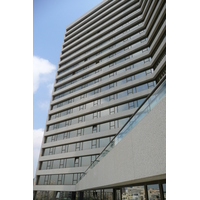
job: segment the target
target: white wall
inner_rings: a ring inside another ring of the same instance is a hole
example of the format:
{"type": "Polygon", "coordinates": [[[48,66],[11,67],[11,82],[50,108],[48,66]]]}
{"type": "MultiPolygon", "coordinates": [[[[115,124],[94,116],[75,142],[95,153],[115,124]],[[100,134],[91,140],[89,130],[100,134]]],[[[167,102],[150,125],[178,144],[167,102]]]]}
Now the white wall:
{"type": "Polygon", "coordinates": [[[88,173],[76,186],[76,191],[81,190],[96,188],[111,187],[119,185],[123,185],[136,183],[154,180],[165,179],[166,177],[166,98],[163,98],[156,107],[142,119],[130,133],[126,135],[122,141],[109,153],[92,169],[88,173]]]}

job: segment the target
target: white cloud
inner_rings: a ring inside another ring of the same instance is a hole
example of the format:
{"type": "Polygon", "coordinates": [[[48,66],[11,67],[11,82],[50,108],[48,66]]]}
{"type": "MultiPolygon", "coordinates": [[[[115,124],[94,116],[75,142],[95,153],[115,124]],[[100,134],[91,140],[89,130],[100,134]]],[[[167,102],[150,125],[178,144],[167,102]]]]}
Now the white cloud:
{"type": "Polygon", "coordinates": [[[38,56],[33,56],[33,93],[35,93],[39,87],[39,86],[42,81],[45,82],[51,81],[51,82],[54,80],[48,80],[53,78],[50,76],[49,75],[56,70],[56,66],[51,63],[47,60],[42,58],[36,57],[38,56]]]}
{"type": "Polygon", "coordinates": [[[44,132],[44,130],[42,129],[36,129],[38,130],[33,130],[33,178],[35,175],[36,169],[39,156],[41,145],[44,132]]]}

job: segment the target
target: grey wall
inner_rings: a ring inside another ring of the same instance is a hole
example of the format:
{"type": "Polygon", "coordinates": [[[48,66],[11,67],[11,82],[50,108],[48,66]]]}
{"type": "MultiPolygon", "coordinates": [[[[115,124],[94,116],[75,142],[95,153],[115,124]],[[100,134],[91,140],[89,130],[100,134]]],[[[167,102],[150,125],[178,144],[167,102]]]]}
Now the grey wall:
{"type": "Polygon", "coordinates": [[[152,111],[144,117],[129,134],[125,136],[123,140],[109,153],[92,169],[88,173],[76,186],[76,190],[82,190],[96,188],[111,187],[119,185],[123,185],[136,183],[154,180],[165,179],[166,177],[166,97],[159,102],[159,103],[152,111]]]}

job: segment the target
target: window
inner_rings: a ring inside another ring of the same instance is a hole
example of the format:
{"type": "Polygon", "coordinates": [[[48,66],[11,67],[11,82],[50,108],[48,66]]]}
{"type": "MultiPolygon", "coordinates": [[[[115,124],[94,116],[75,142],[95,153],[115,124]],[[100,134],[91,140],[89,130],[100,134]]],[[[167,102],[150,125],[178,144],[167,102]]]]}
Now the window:
{"type": "Polygon", "coordinates": [[[115,95],[110,95],[109,97],[109,101],[115,100],[115,95]]]}
{"type": "Polygon", "coordinates": [[[85,116],[80,116],[82,117],[78,117],[78,123],[86,121],[85,120],[85,116]]]}
{"type": "Polygon", "coordinates": [[[66,159],[61,159],[59,164],[59,168],[65,168],[65,165],[66,159]]]}
{"type": "Polygon", "coordinates": [[[89,156],[85,157],[82,157],[82,166],[89,166],[91,161],[91,157],[89,156]]]}
{"type": "Polygon", "coordinates": [[[126,78],[126,83],[130,81],[132,81],[132,76],[126,78]]]}
{"type": "Polygon", "coordinates": [[[148,199],[150,200],[154,200],[161,199],[160,194],[159,185],[157,184],[153,184],[151,185],[147,185],[148,195],[148,199]]]}
{"type": "MultiPolygon", "coordinates": [[[[57,185],[63,185],[64,178],[64,174],[59,174],[58,176],[57,185]]],[[[53,175],[52,174],[52,176],[53,176],[53,175]]]]}
{"type": "Polygon", "coordinates": [[[70,137],[70,132],[65,132],[63,135],[63,139],[71,138],[70,137]]]}
{"type": "Polygon", "coordinates": [[[73,174],[65,174],[64,184],[67,185],[71,185],[72,184],[73,174]]]}
{"type": "Polygon", "coordinates": [[[66,166],[67,168],[74,167],[74,158],[69,158],[68,160],[67,158],[67,162],[66,166]]]}
{"type": "Polygon", "coordinates": [[[114,83],[110,83],[112,84],[109,84],[109,89],[113,88],[114,87],[114,83]]]}
{"type": "Polygon", "coordinates": [[[74,167],[79,167],[79,157],[76,157],[74,161],[74,167]]]}
{"type": "Polygon", "coordinates": [[[134,108],[134,103],[133,102],[129,102],[128,105],[128,107],[129,109],[134,108]]]}
{"type": "Polygon", "coordinates": [[[77,136],[81,136],[82,134],[83,129],[78,129],[77,132],[77,136]]]}
{"type": "Polygon", "coordinates": [[[65,121],[65,126],[70,126],[72,124],[72,120],[69,120],[65,121]]]}
{"type": "Polygon", "coordinates": [[[109,128],[111,129],[115,129],[115,121],[111,121],[113,122],[109,122],[109,128]]]}
{"type": "Polygon", "coordinates": [[[96,133],[97,131],[97,125],[94,125],[92,128],[92,133],[96,133]]]}
{"type": "Polygon", "coordinates": [[[109,109],[109,113],[110,115],[115,114],[115,111],[116,109],[117,108],[113,107],[109,109]]]}
{"type": "Polygon", "coordinates": [[[85,105],[85,104],[79,106],[79,111],[82,110],[84,110],[86,106],[85,105]]]}

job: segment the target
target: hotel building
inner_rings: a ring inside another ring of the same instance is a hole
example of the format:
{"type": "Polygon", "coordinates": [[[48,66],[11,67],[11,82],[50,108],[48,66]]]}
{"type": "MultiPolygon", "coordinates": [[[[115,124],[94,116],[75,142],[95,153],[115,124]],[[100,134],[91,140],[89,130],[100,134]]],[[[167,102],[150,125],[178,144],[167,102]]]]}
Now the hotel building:
{"type": "Polygon", "coordinates": [[[77,199],[121,200],[138,199],[143,200],[152,199],[166,199],[166,74],[166,0],[131,0],[111,1],[105,0],[71,24],[67,26],[62,47],[45,128],[33,189],[35,200],[49,199],[65,199],[72,200],[77,199]]]}

